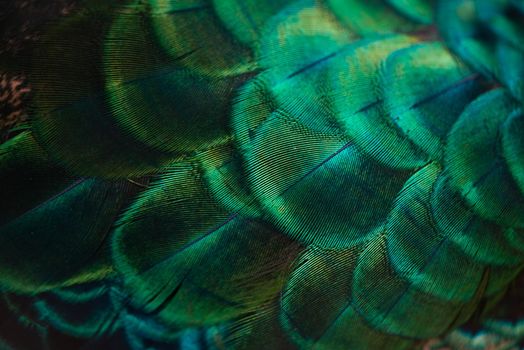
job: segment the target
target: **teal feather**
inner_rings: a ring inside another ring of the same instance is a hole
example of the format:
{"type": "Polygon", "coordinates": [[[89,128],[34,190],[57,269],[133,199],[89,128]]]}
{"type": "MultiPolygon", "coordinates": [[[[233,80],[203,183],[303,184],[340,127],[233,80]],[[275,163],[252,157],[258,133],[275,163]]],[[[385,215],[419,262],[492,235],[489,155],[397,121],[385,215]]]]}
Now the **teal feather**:
{"type": "Polygon", "coordinates": [[[511,334],[507,318],[523,319],[522,309],[508,310],[524,267],[524,5],[514,0],[277,0],[264,2],[231,0],[128,0],[123,2],[90,0],[79,2],[69,15],[44,23],[29,55],[19,58],[32,87],[27,126],[10,129],[0,144],[0,313],[10,326],[0,326],[0,347],[8,349],[112,348],[137,349],[409,349],[429,347],[428,339],[442,337],[448,343],[482,322],[493,332],[511,334]],[[29,335],[19,340],[12,332],[29,335]]]}

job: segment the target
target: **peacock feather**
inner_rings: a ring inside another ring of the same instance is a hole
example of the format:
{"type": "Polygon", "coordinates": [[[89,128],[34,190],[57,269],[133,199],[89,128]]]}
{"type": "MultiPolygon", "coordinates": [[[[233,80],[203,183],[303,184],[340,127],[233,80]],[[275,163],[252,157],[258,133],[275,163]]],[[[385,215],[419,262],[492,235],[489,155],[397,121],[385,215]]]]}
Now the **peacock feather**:
{"type": "MultiPolygon", "coordinates": [[[[26,108],[27,115],[13,114],[0,124],[0,348],[8,350],[57,349],[312,349],[325,350],[470,348],[488,349],[491,334],[510,350],[524,346],[523,264],[524,255],[524,2],[517,0],[75,0],[63,14],[35,19],[36,37],[21,51],[0,50],[1,88],[8,77],[25,77],[23,104],[0,94],[0,99],[26,108]]],[[[8,5],[0,18],[8,24],[8,5]]]]}

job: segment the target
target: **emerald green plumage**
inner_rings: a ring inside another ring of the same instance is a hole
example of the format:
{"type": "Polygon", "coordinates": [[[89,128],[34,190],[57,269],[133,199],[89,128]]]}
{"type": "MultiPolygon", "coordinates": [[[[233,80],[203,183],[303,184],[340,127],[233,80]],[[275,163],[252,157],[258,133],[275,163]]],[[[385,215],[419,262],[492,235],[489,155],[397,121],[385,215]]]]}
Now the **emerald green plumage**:
{"type": "MultiPolygon", "coordinates": [[[[225,4],[220,4],[211,0],[152,0],[149,4],[151,8],[150,17],[157,41],[174,60],[180,60],[183,66],[201,74],[222,77],[235,75],[252,71],[256,67],[253,58],[253,53],[248,46],[236,40],[233,34],[229,33],[226,26],[222,21],[223,18],[228,19],[233,8],[224,8],[225,4]],[[218,11],[214,9],[218,4],[218,11]]],[[[228,25],[232,25],[230,20],[228,25]]]]}
{"type": "Polygon", "coordinates": [[[230,212],[217,201],[207,189],[201,166],[195,161],[176,165],[165,174],[162,180],[152,185],[122,218],[115,233],[113,245],[113,253],[117,270],[124,275],[124,283],[131,293],[132,301],[147,311],[157,314],[165,322],[179,326],[193,326],[208,325],[229,320],[260,305],[271,298],[278,288],[276,282],[286,270],[287,263],[299,251],[299,246],[266,224],[243,216],[241,208],[230,212]],[[142,242],[144,234],[149,236],[145,254],[142,242]],[[213,276],[207,275],[210,270],[216,271],[213,276]],[[251,254],[242,254],[247,250],[251,254]]]}
{"type": "Polygon", "coordinates": [[[519,0],[475,1],[449,0],[439,2],[436,12],[437,21],[442,34],[450,48],[469,64],[484,75],[493,77],[506,86],[513,95],[522,102],[523,82],[522,78],[524,51],[524,44],[522,38],[524,31],[522,25],[524,17],[524,10],[519,0]]]}
{"type": "MultiPolygon", "coordinates": [[[[106,76],[105,89],[113,117],[120,130],[149,147],[170,154],[174,157],[228,142],[227,115],[228,104],[236,87],[246,80],[247,76],[240,74],[209,76],[188,69],[186,61],[191,61],[193,55],[182,55],[174,59],[165,56],[169,54],[154,44],[155,35],[151,24],[140,20],[141,16],[146,16],[145,10],[134,10],[130,13],[122,13],[113,23],[107,35],[104,53],[104,69],[106,76]],[[113,45],[115,41],[122,45],[113,45]],[[133,39],[127,40],[130,35],[133,39]]],[[[152,23],[158,19],[154,13],[152,23]]]]}
{"type": "Polygon", "coordinates": [[[501,224],[511,227],[524,227],[524,200],[502,155],[502,145],[500,144],[501,124],[518,108],[518,104],[502,89],[496,89],[481,96],[467,107],[451,131],[448,138],[445,163],[450,174],[451,185],[460,191],[468,203],[480,215],[501,224]],[[472,118],[477,123],[471,123],[472,118]]]}
{"type": "Polygon", "coordinates": [[[345,56],[345,59],[338,61],[332,65],[331,78],[337,90],[333,97],[335,113],[343,131],[348,135],[365,154],[388,167],[396,169],[407,169],[419,167],[427,162],[428,157],[392,124],[384,105],[384,99],[381,78],[382,74],[380,68],[391,54],[414,44],[418,41],[416,37],[397,35],[388,36],[358,41],[355,48],[345,56]]]}
{"type": "Polygon", "coordinates": [[[113,178],[151,173],[170,159],[167,154],[142,144],[119,128],[111,113],[107,98],[105,94],[103,58],[105,38],[115,17],[116,9],[109,6],[93,5],[93,8],[81,9],[77,15],[65,19],[51,28],[44,37],[40,46],[35,49],[31,70],[33,75],[34,95],[33,103],[36,116],[32,125],[35,136],[53,160],[81,176],[97,176],[113,178]]]}
{"type": "Polygon", "coordinates": [[[0,347],[11,349],[32,347],[77,348],[182,349],[420,349],[429,338],[443,337],[467,323],[480,322],[508,298],[524,267],[524,6],[513,0],[265,0],[144,0],[112,1],[84,0],[68,15],[44,24],[26,67],[32,90],[28,128],[12,129],[12,137],[0,144],[0,310],[16,320],[13,326],[36,337],[18,340],[0,330],[0,347]]]}
{"type": "Polygon", "coordinates": [[[431,159],[437,160],[441,158],[443,150],[443,144],[450,129],[464,108],[476,95],[482,91],[482,87],[479,83],[479,77],[455,59],[441,43],[423,43],[399,50],[389,56],[384,65],[382,82],[385,108],[393,124],[402,130],[402,134],[431,157],[431,159]],[[441,114],[442,106],[446,107],[446,115],[441,114]]]}
{"type": "Polygon", "coordinates": [[[406,16],[414,21],[424,24],[431,24],[433,21],[433,14],[434,8],[436,1],[434,0],[389,0],[388,3],[393,7],[406,16]]]}
{"type": "Polygon", "coordinates": [[[108,251],[108,239],[112,224],[134,191],[131,184],[123,180],[112,182],[94,179],[71,177],[61,168],[50,163],[45,154],[29,133],[24,132],[1,146],[2,168],[0,173],[6,190],[2,191],[4,199],[14,201],[4,210],[0,228],[1,258],[0,270],[2,275],[1,284],[4,289],[26,292],[42,291],[87,280],[99,279],[112,272],[108,251]]]}
{"type": "Polygon", "coordinates": [[[410,32],[418,28],[419,24],[410,20],[399,13],[385,1],[379,0],[364,1],[354,0],[326,0],[327,5],[340,20],[345,25],[359,34],[363,36],[372,36],[377,34],[410,32]]]}

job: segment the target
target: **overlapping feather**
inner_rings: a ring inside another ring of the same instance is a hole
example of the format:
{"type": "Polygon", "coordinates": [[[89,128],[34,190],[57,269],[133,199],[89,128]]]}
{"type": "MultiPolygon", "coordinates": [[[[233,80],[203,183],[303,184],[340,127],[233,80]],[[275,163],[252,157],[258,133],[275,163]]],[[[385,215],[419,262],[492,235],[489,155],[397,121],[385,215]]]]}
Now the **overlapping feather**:
{"type": "MultiPolygon", "coordinates": [[[[0,174],[3,200],[0,221],[0,288],[5,294],[6,308],[46,335],[34,340],[53,348],[50,328],[75,338],[89,338],[87,345],[123,346],[135,349],[182,347],[201,342],[205,348],[262,349],[408,349],[420,345],[425,339],[443,335],[494,306],[524,265],[524,149],[522,9],[518,1],[443,0],[439,1],[283,0],[273,1],[151,0],[107,3],[88,0],[71,16],[49,24],[31,59],[30,75],[34,89],[31,129],[0,145],[0,174]],[[20,309],[9,299],[18,294],[32,296],[20,309]]],[[[14,349],[18,341],[6,337],[1,344],[14,349]]]]}

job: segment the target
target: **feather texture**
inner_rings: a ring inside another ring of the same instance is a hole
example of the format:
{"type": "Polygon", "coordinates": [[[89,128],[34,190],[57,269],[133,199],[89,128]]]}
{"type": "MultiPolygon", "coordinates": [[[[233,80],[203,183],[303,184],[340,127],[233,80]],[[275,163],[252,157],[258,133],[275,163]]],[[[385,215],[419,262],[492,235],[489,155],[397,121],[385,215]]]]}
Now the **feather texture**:
{"type": "MultiPolygon", "coordinates": [[[[524,8],[519,0],[277,0],[261,2],[250,0],[148,0],[108,1],[89,0],[79,3],[70,15],[42,24],[42,35],[21,63],[32,85],[29,126],[0,145],[0,294],[0,312],[7,315],[0,328],[0,347],[11,349],[111,348],[148,349],[413,349],[491,314],[507,317],[496,304],[511,297],[511,288],[524,267],[524,8]],[[32,335],[24,339],[14,338],[6,324],[16,331],[32,335]]],[[[505,321],[489,321],[493,329],[502,329],[505,321]]]]}

